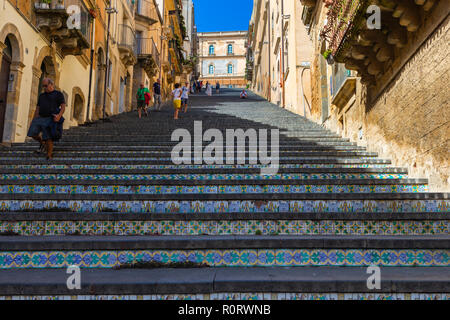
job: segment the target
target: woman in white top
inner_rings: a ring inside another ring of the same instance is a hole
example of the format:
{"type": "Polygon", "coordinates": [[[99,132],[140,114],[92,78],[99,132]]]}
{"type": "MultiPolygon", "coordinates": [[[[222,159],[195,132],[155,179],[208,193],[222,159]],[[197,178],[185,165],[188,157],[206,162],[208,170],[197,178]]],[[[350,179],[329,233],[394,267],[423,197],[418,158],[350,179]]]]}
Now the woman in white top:
{"type": "Polygon", "coordinates": [[[208,96],[212,96],[212,86],[208,83],[210,82],[207,82],[206,87],[206,93],[208,96]]]}
{"type": "Polygon", "coordinates": [[[174,119],[177,120],[179,111],[181,108],[181,101],[182,91],[178,82],[176,85],[175,83],[175,88],[172,92],[174,109],[175,109],[174,115],[174,119]]]}

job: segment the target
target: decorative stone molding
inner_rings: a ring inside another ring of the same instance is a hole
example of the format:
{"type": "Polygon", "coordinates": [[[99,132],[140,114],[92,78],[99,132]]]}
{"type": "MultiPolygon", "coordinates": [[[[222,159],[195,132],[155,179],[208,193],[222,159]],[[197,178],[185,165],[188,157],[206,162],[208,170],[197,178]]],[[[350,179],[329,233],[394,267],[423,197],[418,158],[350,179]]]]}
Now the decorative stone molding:
{"type": "Polygon", "coordinates": [[[345,63],[347,69],[356,70],[364,83],[375,86],[377,79],[384,74],[386,70],[401,53],[398,49],[405,47],[408,41],[408,33],[414,33],[420,28],[428,12],[438,0],[401,0],[397,1],[391,0],[334,0],[331,4],[327,18],[327,25],[322,29],[321,36],[327,40],[328,50],[333,60],[339,63],[345,63]],[[368,29],[366,17],[367,8],[374,3],[381,7],[381,29],[368,29]]]}
{"type": "Polygon", "coordinates": [[[56,43],[58,49],[63,56],[70,55],[82,55],[84,49],[88,49],[90,47],[89,40],[89,31],[88,29],[85,36],[79,29],[71,28],[67,25],[67,23],[69,16],[65,9],[35,9],[36,19],[36,26],[47,38],[56,43]]]}

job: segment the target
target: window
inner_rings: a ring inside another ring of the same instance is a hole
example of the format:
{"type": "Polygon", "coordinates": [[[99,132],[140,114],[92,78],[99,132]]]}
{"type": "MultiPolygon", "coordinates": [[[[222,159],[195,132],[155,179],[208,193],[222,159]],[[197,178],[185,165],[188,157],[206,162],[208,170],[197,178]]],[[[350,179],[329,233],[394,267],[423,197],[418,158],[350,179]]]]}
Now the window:
{"type": "Polygon", "coordinates": [[[214,45],[210,45],[209,48],[209,55],[214,55],[214,45]]]}
{"type": "Polygon", "coordinates": [[[227,68],[228,74],[232,74],[233,72],[233,65],[232,64],[228,64],[227,68]]]}
{"type": "Polygon", "coordinates": [[[233,46],[234,45],[230,44],[229,43],[228,48],[227,50],[228,54],[233,54],[233,46]]]}
{"type": "Polygon", "coordinates": [[[209,74],[214,74],[214,67],[215,66],[211,65],[209,67],[209,74]]]}

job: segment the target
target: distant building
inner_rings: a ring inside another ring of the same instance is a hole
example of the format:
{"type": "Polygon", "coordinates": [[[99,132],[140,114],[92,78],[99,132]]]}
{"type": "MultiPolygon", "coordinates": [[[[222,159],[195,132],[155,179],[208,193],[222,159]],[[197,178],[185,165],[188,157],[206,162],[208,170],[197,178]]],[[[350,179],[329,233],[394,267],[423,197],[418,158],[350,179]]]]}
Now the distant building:
{"type": "Polygon", "coordinates": [[[247,31],[234,31],[230,32],[217,32],[197,33],[198,37],[198,51],[199,59],[198,70],[200,74],[199,80],[204,82],[208,81],[213,84],[220,83],[221,87],[244,87],[246,84],[245,76],[246,60],[246,53],[247,31]]]}

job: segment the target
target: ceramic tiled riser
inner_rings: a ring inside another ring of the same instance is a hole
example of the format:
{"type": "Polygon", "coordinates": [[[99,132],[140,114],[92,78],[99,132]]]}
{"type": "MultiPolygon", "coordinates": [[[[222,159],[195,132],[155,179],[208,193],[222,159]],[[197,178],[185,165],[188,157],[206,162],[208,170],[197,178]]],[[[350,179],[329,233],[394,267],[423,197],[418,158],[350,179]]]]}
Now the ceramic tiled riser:
{"type": "Polygon", "coordinates": [[[201,221],[191,220],[189,221],[53,221],[28,221],[0,222],[0,232],[5,234],[12,232],[22,236],[39,235],[45,236],[78,234],[83,235],[149,235],[153,234],[166,235],[247,235],[364,235],[447,235],[450,231],[450,220],[429,221],[425,220],[369,221],[321,220],[323,221],[299,220],[245,220],[201,221]]]}
{"type": "Polygon", "coordinates": [[[206,264],[212,267],[269,267],[284,266],[289,267],[330,266],[369,266],[373,265],[384,266],[421,267],[429,266],[440,267],[449,266],[449,250],[441,249],[425,250],[415,249],[393,250],[366,249],[362,250],[354,249],[283,249],[279,250],[267,249],[250,250],[246,249],[231,249],[229,250],[149,250],[127,251],[32,251],[0,252],[0,269],[23,268],[65,268],[75,265],[85,268],[112,268],[122,264],[138,262],[153,262],[170,263],[187,261],[202,264],[206,264]]]}

